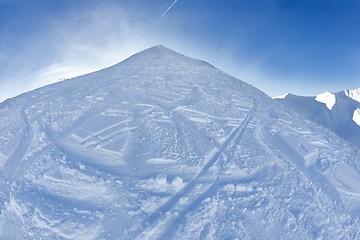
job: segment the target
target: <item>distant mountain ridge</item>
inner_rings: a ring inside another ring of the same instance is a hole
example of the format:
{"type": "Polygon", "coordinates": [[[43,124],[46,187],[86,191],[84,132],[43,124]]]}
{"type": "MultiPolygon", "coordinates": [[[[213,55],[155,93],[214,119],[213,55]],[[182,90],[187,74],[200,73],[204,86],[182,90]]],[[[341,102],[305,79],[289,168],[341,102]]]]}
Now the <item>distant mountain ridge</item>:
{"type": "Polygon", "coordinates": [[[360,102],[360,88],[357,89],[347,90],[344,91],[346,95],[347,96],[358,102],[360,102]]]}
{"type": "Polygon", "coordinates": [[[0,239],[176,239],[360,239],[360,150],[337,136],[332,131],[297,115],[256,88],[225,73],[203,61],[190,58],[162,46],[157,46],[143,51],[116,65],[96,72],[43,87],[0,103],[0,239]]]}
{"type": "Polygon", "coordinates": [[[342,138],[359,146],[360,146],[360,87],[359,89],[347,90],[334,93],[326,92],[313,97],[305,97],[288,94],[279,97],[275,97],[275,100],[282,103],[287,107],[293,110],[299,114],[309,119],[330,129],[342,138]]]}

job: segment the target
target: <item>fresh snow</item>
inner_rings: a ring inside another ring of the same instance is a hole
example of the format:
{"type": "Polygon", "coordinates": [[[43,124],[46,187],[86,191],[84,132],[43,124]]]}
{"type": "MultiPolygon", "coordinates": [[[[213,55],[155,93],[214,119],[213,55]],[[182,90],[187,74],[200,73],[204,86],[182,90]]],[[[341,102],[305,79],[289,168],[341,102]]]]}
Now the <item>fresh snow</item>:
{"type": "Polygon", "coordinates": [[[360,239],[360,154],[359,149],[337,137],[329,130],[296,115],[257,89],[224,73],[205,62],[189,58],[164,47],[157,46],[137,54],[119,64],[97,72],[41,88],[6,101],[0,104],[0,213],[0,239],[360,239]]]}
{"type": "Polygon", "coordinates": [[[352,118],[355,123],[360,126],[360,108],[358,108],[354,111],[353,116],[353,118],[352,118]]]}
{"type": "Polygon", "coordinates": [[[315,97],[315,100],[319,102],[324,103],[329,110],[333,110],[332,109],[336,102],[336,98],[335,94],[329,92],[325,92],[325,93],[320,94],[315,97]]]}
{"type": "Polygon", "coordinates": [[[346,90],[344,91],[346,95],[347,96],[351,98],[360,103],[360,88],[356,89],[350,90],[346,90]]]}

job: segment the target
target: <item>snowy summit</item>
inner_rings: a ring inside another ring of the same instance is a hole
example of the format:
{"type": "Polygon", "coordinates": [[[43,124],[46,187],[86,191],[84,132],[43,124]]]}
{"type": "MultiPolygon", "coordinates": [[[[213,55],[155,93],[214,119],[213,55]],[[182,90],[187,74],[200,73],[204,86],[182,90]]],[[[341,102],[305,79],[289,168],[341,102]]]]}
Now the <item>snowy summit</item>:
{"type": "Polygon", "coordinates": [[[359,239],[360,175],[359,149],[339,138],[329,130],[294,114],[268,96],[246,83],[234,78],[203,61],[192,59],[161,46],[157,46],[141,52],[118,64],[103,70],[47,86],[0,103],[0,178],[0,239],[317,239],[359,239]]]}

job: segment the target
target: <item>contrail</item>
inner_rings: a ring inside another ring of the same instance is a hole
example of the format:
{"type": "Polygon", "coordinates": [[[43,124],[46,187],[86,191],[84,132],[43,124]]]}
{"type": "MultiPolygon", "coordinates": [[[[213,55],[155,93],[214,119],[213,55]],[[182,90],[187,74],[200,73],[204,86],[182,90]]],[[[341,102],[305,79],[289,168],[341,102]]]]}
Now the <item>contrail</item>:
{"type": "Polygon", "coordinates": [[[162,15],[162,17],[169,11],[178,0],[175,0],[167,9],[162,15]]]}

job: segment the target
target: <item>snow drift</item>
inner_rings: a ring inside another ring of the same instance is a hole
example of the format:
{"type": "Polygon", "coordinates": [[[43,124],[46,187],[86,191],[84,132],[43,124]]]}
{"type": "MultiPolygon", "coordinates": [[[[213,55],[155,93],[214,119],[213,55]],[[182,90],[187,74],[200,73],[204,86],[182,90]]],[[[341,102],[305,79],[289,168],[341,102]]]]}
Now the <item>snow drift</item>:
{"type": "Polygon", "coordinates": [[[224,73],[205,62],[186,57],[162,46],[157,46],[139,53],[112,67],[90,74],[41,88],[0,103],[0,239],[307,239],[311,238],[340,239],[359,238],[360,155],[359,150],[336,136],[330,131],[294,114],[257,89],[224,73]]]}

